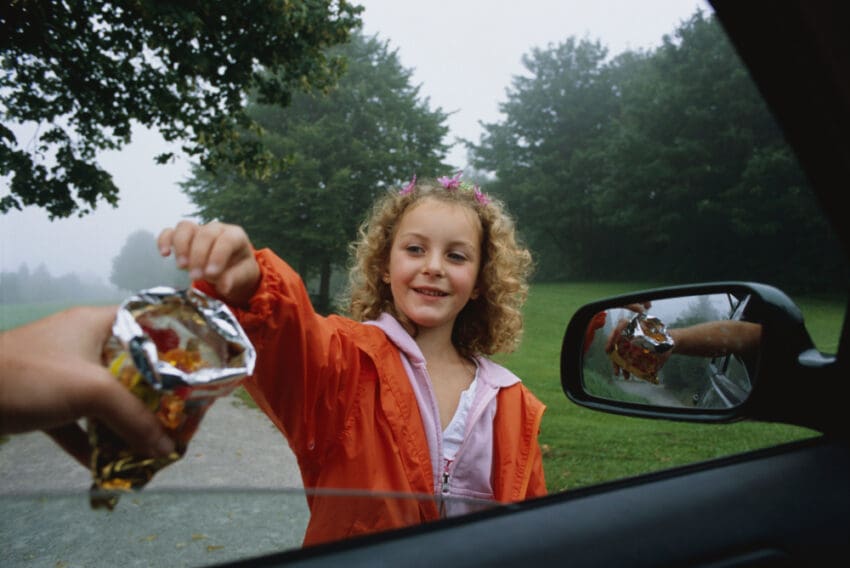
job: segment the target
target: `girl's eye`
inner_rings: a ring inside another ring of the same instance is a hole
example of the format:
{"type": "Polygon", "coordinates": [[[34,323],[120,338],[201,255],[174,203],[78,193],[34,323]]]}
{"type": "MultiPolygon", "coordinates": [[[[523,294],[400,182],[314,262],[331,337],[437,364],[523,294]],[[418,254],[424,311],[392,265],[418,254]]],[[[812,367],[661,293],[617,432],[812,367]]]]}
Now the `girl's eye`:
{"type": "Polygon", "coordinates": [[[406,251],[414,254],[418,254],[424,252],[424,248],[422,246],[418,245],[407,245],[405,248],[406,251]]]}
{"type": "Polygon", "coordinates": [[[456,252],[453,252],[448,255],[449,259],[455,262],[463,262],[467,260],[467,258],[464,254],[456,252]]]}

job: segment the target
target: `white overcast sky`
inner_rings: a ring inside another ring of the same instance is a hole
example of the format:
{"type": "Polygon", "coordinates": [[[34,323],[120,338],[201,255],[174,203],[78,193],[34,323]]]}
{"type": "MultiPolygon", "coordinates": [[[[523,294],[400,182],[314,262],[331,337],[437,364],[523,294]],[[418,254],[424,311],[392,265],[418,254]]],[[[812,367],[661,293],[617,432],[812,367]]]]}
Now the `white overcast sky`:
{"type": "MultiPolygon", "coordinates": [[[[361,0],[365,32],[387,40],[398,52],[403,66],[414,70],[413,79],[432,106],[452,113],[448,120],[450,130],[448,143],[459,137],[478,141],[481,130],[478,123],[499,121],[498,103],[503,101],[512,77],[523,73],[521,57],[535,47],[544,48],[573,36],[602,42],[613,56],[626,50],[652,49],[699,8],[711,13],[711,7],[703,0],[525,0],[521,2],[496,0],[361,0]]],[[[133,142],[120,151],[102,154],[100,164],[111,173],[120,191],[119,208],[101,205],[93,215],[50,222],[43,211],[32,207],[0,216],[0,271],[14,271],[25,262],[31,270],[43,263],[54,277],[73,272],[108,281],[112,262],[130,233],[143,229],[155,234],[192,214],[193,207],[176,185],[188,176],[189,162],[184,158],[165,166],[154,165],[152,157],[166,148],[157,133],[135,130],[133,142]]],[[[449,161],[458,167],[465,166],[465,152],[458,147],[449,154],[449,161]]],[[[8,180],[0,180],[0,195],[8,195],[8,180]]]]}

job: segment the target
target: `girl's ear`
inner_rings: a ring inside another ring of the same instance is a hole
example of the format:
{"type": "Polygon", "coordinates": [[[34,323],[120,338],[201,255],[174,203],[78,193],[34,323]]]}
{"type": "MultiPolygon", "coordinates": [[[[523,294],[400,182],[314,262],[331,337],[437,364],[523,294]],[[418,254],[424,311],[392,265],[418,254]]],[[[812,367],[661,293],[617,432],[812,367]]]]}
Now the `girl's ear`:
{"type": "Polygon", "coordinates": [[[470,298],[471,300],[475,300],[479,297],[480,293],[479,289],[480,288],[476,287],[471,291],[470,298]]]}
{"type": "Polygon", "coordinates": [[[386,284],[390,284],[390,276],[388,271],[385,271],[382,277],[382,281],[386,284]]]}

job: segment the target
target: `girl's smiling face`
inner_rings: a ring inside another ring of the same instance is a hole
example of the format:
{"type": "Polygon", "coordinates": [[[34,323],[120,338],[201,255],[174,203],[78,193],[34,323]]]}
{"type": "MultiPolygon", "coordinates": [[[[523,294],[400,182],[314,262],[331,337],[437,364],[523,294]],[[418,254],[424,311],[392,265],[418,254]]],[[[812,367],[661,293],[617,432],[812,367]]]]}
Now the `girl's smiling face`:
{"type": "Polygon", "coordinates": [[[390,285],[395,308],[406,316],[421,329],[452,328],[457,316],[469,300],[478,297],[476,285],[480,266],[482,231],[480,222],[473,211],[462,205],[426,198],[406,211],[396,229],[391,249],[388,268],[383,280],[390,285]]]}

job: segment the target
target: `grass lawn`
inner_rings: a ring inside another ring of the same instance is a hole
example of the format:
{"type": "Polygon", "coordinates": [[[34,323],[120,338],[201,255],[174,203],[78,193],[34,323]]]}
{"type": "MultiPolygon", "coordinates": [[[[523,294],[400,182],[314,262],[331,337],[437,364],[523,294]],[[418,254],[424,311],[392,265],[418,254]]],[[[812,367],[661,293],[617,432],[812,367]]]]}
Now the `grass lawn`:
{"type": "MultiPolygon", "coordinates": [[[[721,425],[703,425],[626,417],[584,409],[570,402],[561,389],[559,365],[561,342],[568,322],[578,308],[588,302],[619,294],[654,287],[640,284],[586,283],[536,284],[532,289],[526,308],[526,326],[522,346],[516,353],[498,359],[521,377],[524,382],[547,406],[540,438],[543,447],[547,484],[551,492],[584,486],[769,446],[814,435],[813,431],[787,425],[743,422],[721,425]]],[[[836,352],[844,311],[843,301],[794,299],[806,317],[806,323],[818,348],[826,352],[836,352]]]]}
{"type": "Polygon", "coordinates": [[[0,331],[13,328],[18,326],[51,314],[71,306],[72,304],[65,302],[47,302],[45,303],[13,304],[4,304],[0,303],[0,331]]]}

